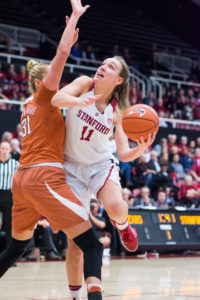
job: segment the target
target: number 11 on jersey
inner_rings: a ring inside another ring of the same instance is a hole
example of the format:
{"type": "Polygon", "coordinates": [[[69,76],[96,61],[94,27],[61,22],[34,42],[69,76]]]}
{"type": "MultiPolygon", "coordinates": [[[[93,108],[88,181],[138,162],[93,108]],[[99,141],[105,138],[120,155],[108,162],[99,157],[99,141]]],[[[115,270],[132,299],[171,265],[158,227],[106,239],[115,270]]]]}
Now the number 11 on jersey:
{"type": "Polygon", "coordinates": [[[82,131],[80,140],[90,141],[90,138],[92,134],[94,131],[93,129],[89,130],[87,130],[88,128],[88,126],[84,126],[82,131]]]}

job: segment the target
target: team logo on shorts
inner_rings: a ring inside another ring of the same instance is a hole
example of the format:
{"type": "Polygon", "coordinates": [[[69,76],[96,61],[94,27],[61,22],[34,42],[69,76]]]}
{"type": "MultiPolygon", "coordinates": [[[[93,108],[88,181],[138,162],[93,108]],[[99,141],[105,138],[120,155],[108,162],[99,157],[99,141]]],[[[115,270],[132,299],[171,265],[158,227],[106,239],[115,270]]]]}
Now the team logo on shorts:
{"type": "Polygon", "coordinates": [[[113,120],[111,119],[113,118],[108,118],[107,121],[108,125],[111,125],[113,120]]]}
{"type": "Polygon", "coordinates": [[[88,215],[87,211],[84,207],[77,204],[60,195],[56,192],[49,186],[47,182],[45,182],[46,187],[53,196],[55,198],[61,203],[76,214],[80,217],[86,221],[88,220],[88,215]]]}
{"type": "Polygon", "coordinates": [[[140,116],[141,117],[145,114],[145,110],[143,109],[139,109],[135,110],[132,110],[126,115],[130,115],[134,113],[140,113],[139,117],[140,116]]]}

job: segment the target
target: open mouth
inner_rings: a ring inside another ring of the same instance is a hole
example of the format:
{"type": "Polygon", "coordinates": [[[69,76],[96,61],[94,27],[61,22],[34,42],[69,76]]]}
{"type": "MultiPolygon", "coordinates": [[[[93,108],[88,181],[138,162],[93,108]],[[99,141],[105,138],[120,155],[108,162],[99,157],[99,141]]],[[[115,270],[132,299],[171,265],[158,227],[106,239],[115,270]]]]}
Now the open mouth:
{"type": "Polygon", "coordinates": [[[100,77],[104,78],[104,75],[101,73],[97,73],[97,76],[100,77]]]}

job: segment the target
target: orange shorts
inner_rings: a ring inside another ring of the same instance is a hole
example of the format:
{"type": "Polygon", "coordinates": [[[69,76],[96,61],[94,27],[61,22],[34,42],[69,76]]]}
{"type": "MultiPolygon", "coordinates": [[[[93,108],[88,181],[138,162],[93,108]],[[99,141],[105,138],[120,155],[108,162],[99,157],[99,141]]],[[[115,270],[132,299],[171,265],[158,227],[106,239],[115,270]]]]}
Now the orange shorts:
{"type": "Polygon", "coordinates": [[[54,230],[64,230],[70,238],[74,238],[89,229],[91,226],[86,209],[82,206],[81,202],[77,199],[70,189],[69,185],[66,184],[66,176],[64,172],[61,168],[46,166],[37,166],[39,167],[34,167],[18,170],[14,176],[12,190],[13,195],[12,226],[13,232],[21,233],[27,230],[33,230],[35,225],[40,217],[41,216],[45,216],[48,220],[54,230]]]}

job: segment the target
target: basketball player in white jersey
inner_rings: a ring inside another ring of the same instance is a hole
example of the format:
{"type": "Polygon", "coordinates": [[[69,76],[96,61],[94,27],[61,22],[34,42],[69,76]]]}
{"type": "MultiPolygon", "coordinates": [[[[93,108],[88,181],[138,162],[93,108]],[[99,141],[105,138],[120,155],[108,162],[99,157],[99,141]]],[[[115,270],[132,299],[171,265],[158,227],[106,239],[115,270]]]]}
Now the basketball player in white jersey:
{"type": "MultiPolygon", "coordinates": [[[[113,131],[115,125],[115,138],[118,156],[121,161],[131,161],[139,157],[152,143],[155,137],[150,135],[145,143],[143,137],[137,141],[137,147],[131,149],[128,143],[128,139],[122,128],[122,119],[121,112],[125,109],[127,105],[129,70],[127,65],[123,58],[117,56],[115,57],[106,59],[98,69],[93,79],[86,76],[82,76],[76,79],[70,84],[61,89],[52,99],[52,104],[61,107],[68,107],[66,119],[66,136],[64,148],[64,167],[66,174],[66,179],[72,191],[85,206],[89,211],[89,206],[90,194],[92,193],[101,201],[111,220],[113,225],[118,229],[123,244],[126,249],[133,252],[137,249],[138,243],[136,231],[129,225],[127,220],[128,212],[128,207],[125,201],[123,201],[119,175],[119,168],[117,159],[112,154],[109,145],[109,138],[113,131]],[[95,103],[86,107],[81,107],[75,106],[81,99],[86,101],[95,95],[101,95],[101,98],[95,103]]],[[[70,289],[74,291],[72,294],[72,299],[81,300],[80,289],[82,282],[82,254],[78,247],[72,241],[68,239],[69,248],[67,254],[67,270],[70,289]]]]}

